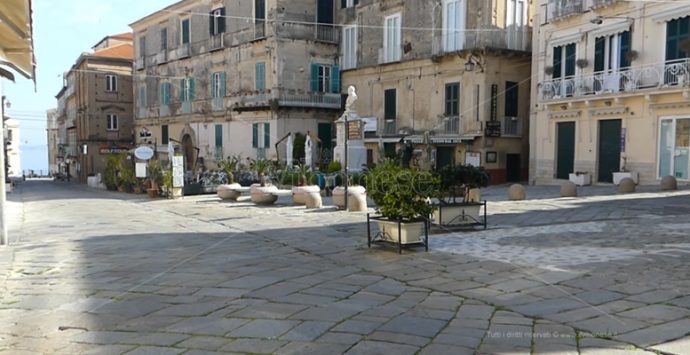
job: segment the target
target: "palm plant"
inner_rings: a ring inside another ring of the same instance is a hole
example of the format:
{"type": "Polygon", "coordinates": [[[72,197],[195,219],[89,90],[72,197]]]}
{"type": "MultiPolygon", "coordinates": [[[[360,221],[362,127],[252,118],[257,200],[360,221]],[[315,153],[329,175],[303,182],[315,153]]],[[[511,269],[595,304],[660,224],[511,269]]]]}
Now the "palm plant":
{"type": "Polygon", "coordinates": [[[235,156],[230,156],[225,160],[220,162],[219,165],[224,171],[226,173],[228,181],[228,185],[234,183],[234,173],[238,168],[240,164],[241,160],[241,155],[233,155],[235,156]]]}
{"type": "Polygon", "coordinates": [[[260,159],[253,161],[252,166],[254,171],[258,174],[260,181],[260,186],[265,187],[267,180],[267,175],[271,170],[274,164],[270,160],[264,159],[260,159]]]}

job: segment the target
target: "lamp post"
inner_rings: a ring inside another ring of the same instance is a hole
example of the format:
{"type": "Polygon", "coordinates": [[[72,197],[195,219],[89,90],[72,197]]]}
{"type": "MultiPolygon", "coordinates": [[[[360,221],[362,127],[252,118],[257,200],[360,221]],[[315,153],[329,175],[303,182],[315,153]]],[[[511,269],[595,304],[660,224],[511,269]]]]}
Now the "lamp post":
{"type": "Polygon", "coordinates": [[[345,136],[344,143],[344,169],[345,173],[344,188],[344,198],[345,196],[344,204],[344,208],[346,212],[349,210],[349,197],[348,195],[349,177],[348,148],[349,132],[349,125],[348,121],[349,115],[349,107],[344,114],[344,131],[345,136]]]}

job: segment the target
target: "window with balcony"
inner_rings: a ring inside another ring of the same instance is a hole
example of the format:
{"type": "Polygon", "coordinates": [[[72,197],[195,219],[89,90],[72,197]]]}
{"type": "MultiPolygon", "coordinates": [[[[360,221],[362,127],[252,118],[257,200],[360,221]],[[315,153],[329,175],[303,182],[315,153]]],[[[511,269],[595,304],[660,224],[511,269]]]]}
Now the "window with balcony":
{"type": "Polygon", "coordinates": [[[116,92],[117,90],[117,76],[115,75],[107,75],[105,76],[106,84],[106,91],[109,92],[116,92]]]}
{"type": "Polygon", "coordinates": [[[393,62],[401,60],[401,14],[397,13],[386,17],[384,23],[384,46],[383,50],[384,62],[393,62]]]}
{"type": "Polygon", "coordinates": [[[442,125],[442,130],[446,133],[459,133],[459,119],[460,99],[459,101],[460,83],[449,83],[445,85],[445,107],[442,125]]]}
{"type": "Polygon", "coordinates": [[[465,5],[464,0],[444,0],[443,7],[443,48],[445,52],[461,50],[464,45],[465,17],[465,5]]]}
{"type": "Polygon", "coordinates": [[[519,117],[518,119],[519,111],[518,109],[519,105],[519,83],[509,81],[505,83],[504,108],[504,112],[503,133],[506,135],[519,135],[519,117]]]}
{"type": "Polygon", "coordinates": [[[180,29],[181,27],[180,38],[181,44],[189,44],[190,42],[190,18],[186,18],[181,20],[180,29]]]}
{"type": "Polygon", "coordinates": [[[620,74],[621,69],[627,68],[631,65],[627,54],[630,49],[630,30],[615,34],[595,38],[594,69],[597,77],[594,81],[594,90],[599,91],[604,90],[616,92],[620,90],[620,83],[621,79],[620,74]]]}
{"type": "Polygon", "coordinates": [[[255,66],[255,86],[256,90],[261,91],[265,90],[266,88],[265,67],[265,63],[261,62],[262,63],[256,63],[255,66]]]}
{"type": "Polygon", "coordinates": [[[167,50],[168,32],[166,27],[162,27],[160,31],[160,50],[163,51],[167,50]]]}
{"type": "Polygon", "coordinates": [[[328,92],[336,93],[340,92],[340,70],[338,65],[329,65],[314,63],[312,63],[311,70],[311,91],[313,92],[330,93],[328,92]]]}
{"type": "Polygon", "coordinates": [[[140,35],[138,43],[139,53],[138,57],[140,58],[144,58],[146,54],[146,36],[147,35],[144,34],[140,35]]]}
{"type": "Polygon", "coordinates": [[[525,0],[507,0],[507,13],[506,18],[507,40],[507,45],[509,49],[522,50],[526,48],[527,39],[527,22],[528,16],[527,12],[528,7],[525,0]]]}
{"type": "Polygon", "coordinates": [[[220,161],[223,157],[223,125],[221,124],[216,124],[215,127],[215,159],[220,161]]]}
{"type": "Polygon", "coordinates": [[[224,97],[226,93],[225,72],[216,72],[211,75],[211,96],[214,98],[220,98],[224,97]]]}
{"type": "Polygon", "coordinates": [[[358,4],[358,0],[341,0],[341,8],[350,8],[354,7],[358,4]]]}
{"type": "Polygon", "coordinates": [[[119,129],[118,122],[118,116],[115,114],[107,114],[106,117],[106,130],[111,131],[116,131],[119,129]]]}
{"type": "Polygon", "coordinates": [[[270,136],[271,138],[270,129],[270,123],[252,123],[252,148],[270,148],[270,136]],[[263,135],[260,135],[260,130],[263,129],[263,135]]]}
{"type": "Polygon", "coordinates": [[[357,64],[357,28],[354,24],[353,26],[347,26],[343,27],[342,44],[342,63],[343,69],[351,69],[356,68],[357,64]]]}
{"type": "Polygon", "coordinates": [[[222,8],[218,8],[211,11],[209,25],[210,23],[210,35],[215,36],[225,32],[226,28],[225,7],[222,8]]]}
{"type": "MultiPolygon", "coordinates": [[[[576,75],[576,44],[574,43],[553,47],[553,67],[552,79],[568,79],[576,75]]],[[[573,94],[573,87],[566,85],[560,85],[560,91],[556,94],[565,97],[573,94]]]]}

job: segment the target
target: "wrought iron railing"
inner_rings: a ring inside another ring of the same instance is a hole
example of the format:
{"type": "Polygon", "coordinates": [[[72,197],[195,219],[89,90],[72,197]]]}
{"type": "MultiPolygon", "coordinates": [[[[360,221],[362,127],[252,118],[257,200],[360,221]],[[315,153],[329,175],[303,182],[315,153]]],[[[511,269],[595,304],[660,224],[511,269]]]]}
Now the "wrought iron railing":
{"type": "Polygon", "coordinates": [[[258,39],[265,38],[266,36],[266,25],[265,21],[257,20],[254,25],[254,39],[258,39]]]}
{"type": "Polygon", "coordinates": [[[396,120],[394,119],[383,119],[381,123],[379,131],[379,135],[393,135],[397,134],[397,129],[396,120]]]}
{"type": "Polygon", "coordinates": [[[501,130],[502,136],[509,136],[518,137],[522,136],[522,120],[518,117],[504,117],[503,120],[501,130]]]}
{"type": "Polygon", "coordinates": [[[436,131],[441,134],[460,134],[460,120],[459,116],[444,116],[439,118],[438,124],[436,128],[436,131]]]}
{"type": "Polygon", "coordinates": [[[685,58],[664,63],[622,68],[617,70],[597,72],[585,75],[576,76],[547,80],[540,83],[540,94],[542,100],[551,100],[569,97],[579,97],[589,95],[598,95],[623,92],[635,92],[643,90],[671,87],[686,86],[690,83],[690,58],[685,58]]]}
{"type": "Polygon", "coordinates": [[[584,0],[549,0],[548,4],[547,17],[550,20],[556,20],[568,17],[584,12],[585,7],[584,4],[584,0]]]}
{"type": "Polygon", "coordinates": [[[235,99],[237,103],[240,107],[264,107],[276,104],[280,106],[297,107],[311,107],[337,109],[341,109],[342,96],[338,93],[321,93],[309,92],[305,93],[293,90],[273,90],[271,91],[260,91],[242,95],[235,99]]]}
{"type": "Polygon", "coordinates": [[[322,24],[316,26],[316,39],[320,41],[328,42],[333,43],[338,43],[338,28],[331,25],[320,25],[322,24]]]}
{"type": "Polygon", "coordinates": [[[501,30],[493,29],[485,31],[482,30],[462,32],[455,34],[459,39],[446,44],[447,34],[440,32],[435,33],[432,43],[432,54],[436,55],[455,52],[462,50],[481,48],[504,49],[527,52],[531,51],[532,45],[532,29],[526,26],[521,27],[511,27],[501,30]]]}
{"type": "Polygon", "coordinates": [[[591,3],[591,8],[595,8],[593,9],[605,7],[612,5],[621,1],[622,0],[589,0],[593,3],[591,3]]]}
{"type": "Polygon", "coordinates": [[[224,33],[218,33],[220,34],[213,35],[210,37],[209,42],[209,46],[210,50],[216,50],[224,48],[224,33]]]}

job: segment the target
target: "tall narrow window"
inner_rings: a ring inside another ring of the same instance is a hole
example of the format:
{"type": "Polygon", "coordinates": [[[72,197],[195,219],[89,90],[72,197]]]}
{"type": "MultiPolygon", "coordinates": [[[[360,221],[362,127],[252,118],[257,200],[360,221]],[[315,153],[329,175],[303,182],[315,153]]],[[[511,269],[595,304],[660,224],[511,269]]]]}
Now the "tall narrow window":
{"type": "Polygon", "coordinates": [[[161,83],[160,88],[160,99],[161,105],[169,105],[170,103],[170,94],[171,84],[169,83],[161,83]]]}
{"type": "Polygon", "coordinates": [[[162,51],[167,50],[168,33],[166,27],[162,27],[160,31],[160,50],[162,51]]]}
{"type": "Polygon", "coordinates": [[[222,148],[223,146],[223,128],[222,124],[216,124],[215,127],[215,147],[218,148],[222,148]]]}
{"type": "Polygon", "coordinates": [[[220,8],[213,10],[210,14],[210,33],[212,36],[220,34],[225,32],[225,27],[226,23],[225,18],[225,8],[220,8]]]}
{"type": "Polygon", "coordinates": [[[506,117],[518,117],[518,111],[519,97],[518,93],[519,91],[519,87],[517,82],[511,82],[506,82],[505,103],[505,110],[504,112],[506,117]]]}
{"type": "Polygon", "coordinates": [[[397,117],[397,93],[396,89],[387,89],[384,93],[384,120],[395,120],[397,117]]]}
{"type": "Polygon", "coordinates": [[[390,62],[399,61],[401,57],[401,15],[399,13],[385,17],[384,26],[384,62],[390,62]]]}
{"type": "Polygon", "coordinates": [[[146,37],[143,33],[142,35],[140,35],[138,43],[139,50],[138,57],[141,58],[145,57],[146,53],[146,37]]]}
{"type": "Polygon", "coordinates": [[[342,65],[343,69],[349,69],[356,68],[357,64],[357,26],[347,26],[343,28],[342,43],[342,65]]]}
{"type": "Polygon", "coordinates": [[[115,131],[119,129],[118,124],[118,116],[115,114],[107,114],[106,117],[107,122],[106,125],[106,129],[109,131],[115,131]]]}
{"type": "Polygon", "coordinates": [[[115,75],[107,75],[105,76],[106,80],[106,91],[109,92],[116,92],[117,90],[117,76],[115,75]]]}
{"type": "Polygon", "coordinates": [[[169,130],[168,125],[162,125],[161,128],[161,134],[162,144],[168,144],[169,142],[169,130]]]}
{"type": "Polygon", "coordinates": [[[462,49],[464,45],[465,17],[464,13],[465,5],[464,0],[444,0],[443,7],[443,46],[445,51],[456,51],[462,49]]]}
{"type": "Polygon", "coordinates": [[[138,95],[138,104],[139,108],[145,108],[147,107],[146,92],[146,88],[145,84],[143,84],[139,86],[138,95]]]}
{"type": "Polygon", "coordinates": [[[252,126],[252,147],[255,148],[259,148],[259,123],[253,123],[252,126]]]}
{"type": "Polygon", "coordinates": [[[255,84],[256,90],[261,91],[265,90],[266,89],[265,76],[265,63],[261,62],[262,63],[256,63],[255,68],[255,84]]]}
{"type": "Polygon", "coordinates": [[[454,117],[459,115],[459,83],[450,83],[445,85],[445,113],[444,111],[445,116],[454,117]]]}
{"type": "Polygon", "coordinates": [[[264,142],[264,148],[270,148],[270,139],[271,135],[270,130],[270,123],[264,123],[263,126],[264,130],[264,134],[263,138],[264,142]]]}
{"type": "Polygon", "coordinates": [[[181,43],[184,44],[189,44],[190,42],[190,20],[191,19],[187,18],[181,20],[181,43]]]}
{"type": "Polygon", "coordinates": [[[189,102],[194,100],[194,79],[192,78],[185,78],[187,79],[182,79],[180,82],[180,101],[185,102],[189,102]]]}
{"type": "Polygon", "coordinates": [[[690,40],[690,16],[669,21],[667,22],[666,43],[666,61],[671,61],[690,57],[687,46],[680,45],[685,41],[690,40]]]}
{"type": "Polygon", "coordinates": [[[226,93],[225,80],[225,72],[216,72],[211,75],[211,96],[214,98],[224,97],[226,93]]]}
{"type": "Polygon", "coordinates": [[[526,48],[525,46],[527,39],[527,7],[524,0],[507,0],[507,11],[506,22],[508,46],[509,49],[522,50],[526,48]]]}
{"type": "Polygon", "coordinates": [[[575,75],[576,68],[575,64],[576,60],[576,43],[572,43],[567,45],[554,47],[553,50],[553,71],[552,78],[559,78],[563,76],[568,77],[575,75]]]}

